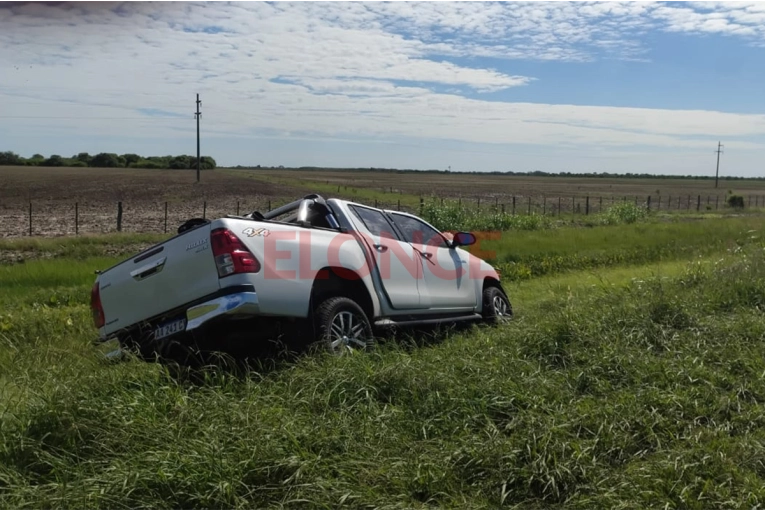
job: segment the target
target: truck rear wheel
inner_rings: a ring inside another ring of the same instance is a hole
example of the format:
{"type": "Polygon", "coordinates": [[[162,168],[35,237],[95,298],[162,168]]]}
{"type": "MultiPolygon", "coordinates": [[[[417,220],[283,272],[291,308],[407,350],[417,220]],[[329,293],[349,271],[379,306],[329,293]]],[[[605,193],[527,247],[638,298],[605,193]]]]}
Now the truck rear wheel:
{"type": "Polygon", "coordinates": [[[374,346],[374,339],[371,326],[367,317],[362,308],[354,301],[345,297],[332,297],[322,302],[316,309],[314,316],[317,335],[316,342],[320,347],[335,355],[342,355],[354,350],[367,350],[374,346]]]}

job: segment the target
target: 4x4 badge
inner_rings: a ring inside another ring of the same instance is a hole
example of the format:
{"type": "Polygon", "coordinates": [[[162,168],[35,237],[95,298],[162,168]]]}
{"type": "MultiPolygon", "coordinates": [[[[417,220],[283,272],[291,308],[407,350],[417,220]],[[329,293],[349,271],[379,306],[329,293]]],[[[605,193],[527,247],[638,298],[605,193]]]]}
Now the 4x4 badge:
{"type": "Polygon", "coordinates": [[[247,237],[262,236],[268,236],[270,233],[269,229],[264,228],[260,228],[256,229],[250,227],[242,231],[243,234],[247,235],[247,237]]]}

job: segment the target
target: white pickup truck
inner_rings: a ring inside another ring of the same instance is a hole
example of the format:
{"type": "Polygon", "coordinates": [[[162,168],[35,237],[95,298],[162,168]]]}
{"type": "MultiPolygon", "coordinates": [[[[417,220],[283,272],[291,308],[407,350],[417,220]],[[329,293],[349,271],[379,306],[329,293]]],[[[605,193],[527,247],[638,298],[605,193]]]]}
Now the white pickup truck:
{"type": "Polygon", "coordinates": [[[91,311],[101,341],[117,338],[122,347],[138,348],[143,354],[162,353],[163,345],[207,339],[212,345],[233,333],[253,339],[274,322],[299,322],[308,327],[309,340],[337,354],[349,349],[370,347],[378,327],[473,320],[495,323],[512,318],[512,307],[495,268],[459,247],[476,243],[475,235],[463,231],[449,236],[415,216],[404,212],[380,209],[339,199],[324,200],[320,195],[310,195],[264,214],[256,212],[241,216],[230,215],[214,220],[191,219],[178,229],[179,234],[97,274],[91,293],[91,311]]]}

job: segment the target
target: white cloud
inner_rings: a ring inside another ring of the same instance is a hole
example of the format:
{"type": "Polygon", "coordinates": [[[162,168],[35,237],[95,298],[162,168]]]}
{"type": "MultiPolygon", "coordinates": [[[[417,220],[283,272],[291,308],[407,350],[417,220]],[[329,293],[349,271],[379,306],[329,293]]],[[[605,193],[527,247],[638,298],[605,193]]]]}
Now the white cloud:
{"type": "Polygon", "coordinates": [[[514,3],[441,2],[325,3],[154,4],[129,2],[124,4],[70,3],[54,7],[36,3],[0,7],[0,61],[5,63],[0,94],[0,112],[19,129],[58,134],[169,137],[192,128],[193,94],[202,93],[204,130],[210,135],[247,136],[256,133],[297,133],[310,136],[441,139],[478,143],[512,144],[675,147],[707,150],[711,139],[726,137],[728,149],[763,148],[765,116],[717,112],[517,103],[488,100],[481,93],[535,87],[535,77],[485,67],[477,57],[505,60],[503,68],[512,69],[516,60],[583,62],[601,58],[648,60],[642,34],[656,29],[689,34],[725,34],[753,44],[765,42],[765,10],[761,4],[660,4],[640,2],[514,3]],[[145,107],[181,114],[185,119],[146,118],[136,110],[145,107]]]}

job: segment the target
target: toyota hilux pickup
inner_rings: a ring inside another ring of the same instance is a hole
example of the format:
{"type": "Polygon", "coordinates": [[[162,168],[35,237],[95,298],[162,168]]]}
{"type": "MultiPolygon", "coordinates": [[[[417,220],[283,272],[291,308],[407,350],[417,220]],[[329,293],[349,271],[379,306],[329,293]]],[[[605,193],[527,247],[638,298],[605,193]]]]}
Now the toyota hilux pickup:
{"type": "Polygon", "coordinates": [[[372,345],[378,328],[472,320],[495,323],[512,318],[512,308],[497,271],[491,265],[461,247],[476,243],[475,235],[468,232],[441,232],[415,215],[317,195],[309,195],[270,211],[227,216],[212,220],[191,219],[179,227],[177,235],[103,271],[98,271],[91,293],[91,311],[100,341],[116,339],[122,348],[129,347],[145,352],[160,352],[165,342],[184,342],[194,338],[218,339],[233,331],[256,334],[267,329],[265,325],[275,321],[300,322],[308,327],[309,343],[338,354],[350,349],[365,349],[372,345]]]}

